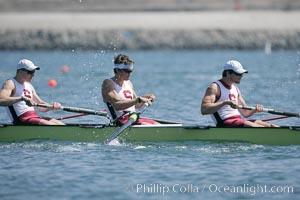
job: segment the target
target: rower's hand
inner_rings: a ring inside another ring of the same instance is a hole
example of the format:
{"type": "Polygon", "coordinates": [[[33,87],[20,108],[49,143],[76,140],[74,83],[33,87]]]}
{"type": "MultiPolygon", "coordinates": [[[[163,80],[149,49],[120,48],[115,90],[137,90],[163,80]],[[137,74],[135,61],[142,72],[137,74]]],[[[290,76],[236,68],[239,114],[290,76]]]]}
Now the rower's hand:
{"type": "Polygon", "coordinates": [[[150,94],[148,99],[152,102],[154,102],[156,100],[156,96],[154,94],[150,94]]]}
{"type": "Polygon", "coordinates": [[[61,110],[62,109],[61,104],[57,102],[53,102],[52,104],[53,106],[53,110],[61,110]]]}
{"type": "Polygon", "coordinates": [[[143,103],[147,103],[149,107],[150,105],[151,107],[152,103],[153,100],[149,98],[141,97],[140,98],[143,103]]]}
{"type": "Polygon", "coordinates": [[[27,106],[31,106],[30,107],[35,105],[35,104],[34,100],[31,99],[25,96],[22,96],[22,100],[26,103],[27,106]]]}
{"type": "Polygon", "coordinates": [[[156,96],[153,94],[146,94],[141,97],[148,99],[153,102],[156,100],[156,96]]]}
{"type": "Polygon", "coordinates": [[[238,109],[239,105],[237,101],[233,100],[225,100],[225,104],[229,105],[230,107],[234,109],[238,109]]]}
{"type": "Polygon", "coordinates": [[[255,112],[263,112],[264,107],[263,106],[263,105],[256,104],[254,107],[256,108],[255,112]]]}

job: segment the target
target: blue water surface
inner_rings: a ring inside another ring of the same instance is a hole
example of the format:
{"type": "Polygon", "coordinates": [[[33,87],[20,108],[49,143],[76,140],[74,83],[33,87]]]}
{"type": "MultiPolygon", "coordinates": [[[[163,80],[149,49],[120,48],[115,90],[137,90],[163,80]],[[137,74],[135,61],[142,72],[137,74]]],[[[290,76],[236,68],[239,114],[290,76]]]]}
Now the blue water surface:
{"type": "MultiPolygon", "coordinates": [[[[275,146],[235,143],[191,142],[125,143],[115,146],[104,145],[97,143],[89,143],[50,141],[26,141],[10,143],[0,143],[0,199],[7,199],[208,199],[300,199],[300,163],[299,146],[275,146]]],[[[202,116],[199,111],[201,100],[208,85],[221,77],[222,67],[228,59],[238,59],[250,73],[245,74],[239,87],[248,105],[259,103],[269,108],[293,112],[299,112],[300,103],[299,84],[300,70],[299,51],[279,51],[268,55],[261,51],[123,51],[135,60],[135,68],[131,78],[138,94],[155,93],[158,100],[145,112],[143,116],[194,124],[213,125],[210,116],[202,116]]],[[[1,51],[0,78],[1,83],[8,78],[14,76],[16,63],[19,59],[26,58],[33,60],[35,64],[40,66],[41,70],[36,72],[33,83],[39,95],[46,101],[59,101],[62,105],[100,110],[104,109],[100,92],[102,80],[113,76],[112,60],[114,55],[121,52],[91,51],[47,51],[41,52],[19,51],[5,52],[1,51]],[[59,85],[51,89],[48,85],[49,79],[55,79],[59,85]],[[62,73],[61,69],[66,64],[69,68],[69,73],[62,73]]],[[[96,116],[86,116],[65,120],[66,123],[107,123],[107,119],[96,116]]],[[[280,125],[300,125],[299,117],[272,121],[280,125]]],[[[62,111],[53,111],[39,114],[46,116],[59,117],[75,114],[62,111]]],[[[0,123],[9,123],[5,111],[1,106],[0,111],[0,123]]],[[[271,114],[259,113],[252,118],[260,119],[277,117],[271,114]]]]}

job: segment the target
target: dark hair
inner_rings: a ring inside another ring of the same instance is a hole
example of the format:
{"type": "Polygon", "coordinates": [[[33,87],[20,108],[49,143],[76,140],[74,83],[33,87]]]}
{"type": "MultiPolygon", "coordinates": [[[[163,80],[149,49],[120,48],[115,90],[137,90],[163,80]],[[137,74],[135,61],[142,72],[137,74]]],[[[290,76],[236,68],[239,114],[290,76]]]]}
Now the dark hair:
{"type": "Polygon", "coordinates": [[[222,77],[226,77],[226,72],[229,72],[229,74],[236,73],[234,71],[230,69],[231,70],[224,70],[222,74],[222,77]]]}
{"type": "Polygon", "coordinates": [[[114,59],[114,64],[122,64],[122,63],[126,65],[133,64],[134,62],[134,61],[130,59],[127,55],[121,54],[117,55],[114,59]]]}
{"type": "MultiPolygon", "coordinates": [[[[130,64],[134,64],[134,61],[130,59],[127,55],[121,54],[120,54],[114,57],[114,63],[115,65],[122,64],[128,65],[130,64]]],[[[114,73],[116,74],[118,69],[116,68],[114,68],[114,73]]]]}

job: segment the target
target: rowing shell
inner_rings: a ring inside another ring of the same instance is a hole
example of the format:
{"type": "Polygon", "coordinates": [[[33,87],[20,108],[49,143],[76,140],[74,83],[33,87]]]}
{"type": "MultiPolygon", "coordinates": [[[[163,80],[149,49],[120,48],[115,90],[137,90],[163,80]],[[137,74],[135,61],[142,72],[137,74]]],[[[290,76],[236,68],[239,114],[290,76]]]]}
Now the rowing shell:
{"type": "MultiPolygon", "coordinates": [[[[138,125],[130,126],[124,133],[119,136],[119,140],[130,141],[153,141],[157,142],[162,141],[207,141],[230,142],[245,142],[257,144],[276,145],[300,145],[300,126],[285,127],[277,128],[221,128],[205,126],[174,124],[163,124],[159,125],[138,125]]],[[[102,142],[111,134],[119,128],[117,127],[112,127],[99,124],[98,125],[69,124],[65,126],[32,126],[0,125],[0,142],[11,142],[29,140],[53,140],[87,142],[102,142]]]]}

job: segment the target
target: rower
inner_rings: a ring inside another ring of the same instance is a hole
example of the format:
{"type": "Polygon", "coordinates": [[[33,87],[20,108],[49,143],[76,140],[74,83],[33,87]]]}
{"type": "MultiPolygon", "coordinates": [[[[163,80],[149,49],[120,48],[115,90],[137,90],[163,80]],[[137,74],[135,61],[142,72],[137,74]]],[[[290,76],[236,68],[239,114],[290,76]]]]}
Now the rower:
{"type": "Polygon", "coordinates": [[[239,106],[246,106],[246,102],[242,96],[240,91],[236,84],[240,84],[241,81],[244,74],[249,72],[245,69],[244,69],[240,62],[234,60],[230,60],[224,65],[223,70],[222,77],[221,79],[210,84],[202,100],[201,109],[202,115],[211,114],[213,120],[217,126],[228,127],[279,127],[278,125],[272,124],[258,120],[252,121],[246,120],[241,118],[241,114],[244,117],[248,117],[252,116],[255,112],[262,112],[264,108],[262,105],[255,105],[255,110],[250,110],[242,109],[238,110],[239,106]]]}
{"type": "MultiPolygon", "coordinates": [[[[126,55],[120,54],[114,58],[114,76],[109,79],[105,79],[102,84],[102,94],[103,100],[110,116],[111,122],[116,120],[116,124],[120,126],[124,124],[128,121],[130,114],[136,112],[136,108],[141,108],[145,103],[151,106],[153,101],[155,101],[156,97],[154,94],[146,94],[139,97],[134,91],[132,82],[130,81],[130,77],[133,71],[133,66],[134,62],[126,55]]],[[[152,119],[143,118],[139,118],[134,124],[141,124],[145,125],[152,124],[160,124],[152,119]]]]}
{"type": "MultiPolygon", "coordinates": [[[[41,68],[33,64],[33,62],[27,59],[22,59],[17,63],[16,74],[14,77],[5,81],[0,92],[0,106],[5,106],[8,114],[14,125],[15,124],[25,124],[48,125],[64,125],[64,123],[60,121],[53,118],[43,118],[37,115],[35,111],[33,106],[37,103],[42,104],[49,104],[41,99],[36,92],[31,82],[35,74],[36,69],[37,71],[41,68]]],[[[61,108],[60,103],[54,102],[52,108],[46,108],[38,107],[38,110],[42,112],[46,112],[50,110],[60,110],[61,108]]]]}

